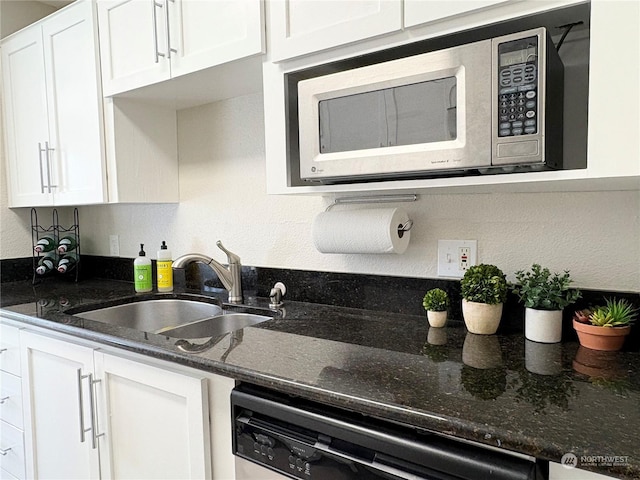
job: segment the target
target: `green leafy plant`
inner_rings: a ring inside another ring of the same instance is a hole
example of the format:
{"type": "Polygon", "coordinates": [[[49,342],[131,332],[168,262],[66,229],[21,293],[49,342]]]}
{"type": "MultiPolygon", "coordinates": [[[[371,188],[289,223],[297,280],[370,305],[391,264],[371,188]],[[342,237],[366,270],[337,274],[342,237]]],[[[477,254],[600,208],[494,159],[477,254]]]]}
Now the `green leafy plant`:
{"type": "Polygon", "coordinates": [[[525,307],[540,310],[561,310],[581,297],[580,290],[569,288],[572,281],[568,270],[562,274],[551,273],[549,269],[541,267],[539,264],[533,264],[529,272],[521,270],[514,273],[519,284],[514,287],[513,291],[519,298],[524,303],[525,307]]]}
{"type": "Polygon", "coordinates": [[[447,310],[450,304],[449,296],[445,291],[439,288],[435,288],[426,292],[426,293],[423,299],[423,306],[425,310],[430,311],[434,311],[438,312],[447,310]]]}
{"type": "Polygon", "coordinates": [[[592,325],[606,327],[627,326],[633,322],[637,316],[637,310],[625,299],[606,299],[606,305],[594,307],[588,317],[589,321],[592,325]]]}
{"type": "Polygon", "coordinates": [[[499,268],[493,265],[483,264],[471,266],[465,273],[461,283],[461,291],[462,297],[468,301],[489,304],[497,304],[505,302],[508,288],[505,275],[499,268]]]}

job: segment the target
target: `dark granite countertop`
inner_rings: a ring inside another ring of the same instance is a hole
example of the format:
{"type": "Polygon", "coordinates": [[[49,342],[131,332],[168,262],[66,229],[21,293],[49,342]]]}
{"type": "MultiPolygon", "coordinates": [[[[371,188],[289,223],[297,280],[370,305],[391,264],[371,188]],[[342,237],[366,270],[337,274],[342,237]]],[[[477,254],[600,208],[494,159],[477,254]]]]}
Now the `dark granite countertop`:
{"type": "MultiPolygon", "coordinates": [[[[29,282],[2,283],[0,301],[5,314],[24,322],[130,350],[304,397],[316,401],[557,462],[568,452],[583,460],[580,467],[620,478],[640,478],[640,453],[637,446],[640,427],[640,352],[594,352],[572,342],[547,345],[526,341],[521,333],[487,336],[468,334],[461,321],[451,320],[445,329],[430,329],[424,316],[404,315],[289,301],[274,319],[228,335],[203,353],[185,353],[175,345],[176,339],[79,318],[63,313],[71,307],[134,295],[131,283],[91,279],[82,283],[50,282],[33,288],[29,282]],[[621,456],[621,465],[608,465],[604,456],[621,456]]],[[[246,304],[267,309],[265,299],[248,298],[246,304]]],[[[223,291],[204,294],[224,298],[223,291]]]]}

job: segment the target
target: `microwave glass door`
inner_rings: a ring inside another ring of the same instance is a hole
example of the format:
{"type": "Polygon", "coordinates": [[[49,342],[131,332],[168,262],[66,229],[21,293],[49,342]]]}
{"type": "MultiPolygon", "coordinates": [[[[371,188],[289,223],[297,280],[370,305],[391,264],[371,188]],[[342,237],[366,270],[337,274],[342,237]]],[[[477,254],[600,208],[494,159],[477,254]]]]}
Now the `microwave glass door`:
{"type": "Polygon", "coordinates": [[[456,104],[456,76],[442,78],[323,100],[319,102],[319,134],[320,154],[332,153],[448,141],[457,139],[456,104]]]}

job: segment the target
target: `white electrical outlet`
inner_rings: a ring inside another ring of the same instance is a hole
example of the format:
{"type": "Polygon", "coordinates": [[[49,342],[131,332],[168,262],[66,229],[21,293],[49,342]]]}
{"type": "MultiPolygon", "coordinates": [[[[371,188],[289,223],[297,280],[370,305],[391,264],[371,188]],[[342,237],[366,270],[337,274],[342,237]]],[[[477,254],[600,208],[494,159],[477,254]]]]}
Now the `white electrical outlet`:
{"type": "Polygon", "coordinates": [[[110,254],[112,256],[118,257],[120,256],[119,243],[119,236],[114,234],[109,236],[110,254]]]}
{"type": "Polygon", "coordinates": [[[438,240],[438,276],[456,278],[462,278],[469,267],[477,264],[477,240],[438,240]]]}

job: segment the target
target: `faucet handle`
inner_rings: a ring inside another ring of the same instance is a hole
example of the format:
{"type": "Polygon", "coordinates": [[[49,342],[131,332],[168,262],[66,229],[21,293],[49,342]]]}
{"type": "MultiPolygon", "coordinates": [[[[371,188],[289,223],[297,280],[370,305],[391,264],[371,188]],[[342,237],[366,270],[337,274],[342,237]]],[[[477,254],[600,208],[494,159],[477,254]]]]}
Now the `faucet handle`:
{"type": "Polygon", "coordinates": [[[228,264],[240,264],[240,260],[241,261],[239,256],[231,252],[225,248],[220,240],[219,239],[216,243],[216,244],[227,256],[228,260],[228,264]]]}

